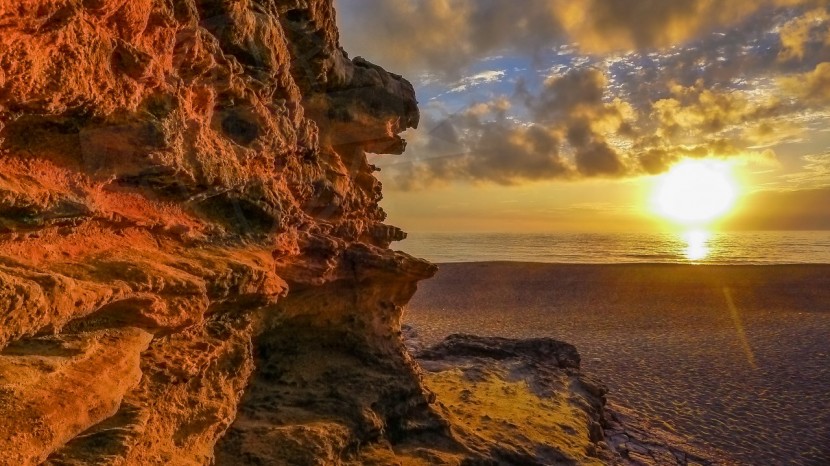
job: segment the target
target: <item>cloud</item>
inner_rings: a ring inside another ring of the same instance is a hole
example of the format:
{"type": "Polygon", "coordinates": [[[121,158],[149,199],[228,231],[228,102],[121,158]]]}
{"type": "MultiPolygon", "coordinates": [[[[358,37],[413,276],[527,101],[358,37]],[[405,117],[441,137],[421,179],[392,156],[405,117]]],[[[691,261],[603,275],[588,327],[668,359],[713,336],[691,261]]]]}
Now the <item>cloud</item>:
{"type": "Polygon", "coordinates": [[[541,0],[528,0],[517,2],[498,0],[336,0],[342,40],[347,50],[353,50],[382,65],[407,74],[426,68],[454,78],[461,76],[467,65],[501,50],[529,52],[548,46],[562,37],[552,2],[541,0]]]}
{"type": "Polygon", "coordinates": [[[574,180],[596,177],[612,178],[661,173],[682,158],[741,158],[767,164],[775,159],[778,145],[806,138],[806,125],[816,125],[830,98],[830,35],[828,31],[828,0],[636,0],[525,0],[519,3],[494,0],[337,0],[345,46],[397,71],[429,76],[429,103],[424,109],[422,131],[410,133],[406,162],[379,161],[385,182],[394,189],[417,189],[436,183],[468,182],[510,185],[543,180],[574,180]],[[490,99],[450,113],[444,107],[457,107],[472,97],[490,99]],[[500,96],[509,82],[517,82],[513,96],[500,96]]]}
{"type": "Polygon", "coordinates": [[[627,102],[610,96],[607,76],[596,68],[583,68],[547,79],[538,93],[531,92],[520,82],[512,99],[504,97],[473,105],[459,113],[437,117],[434,108],[426,108],[424,123],[429,131],[411,139],[406,161],[383,167],[388,171],[385,178],[392,188],[416,189],[439,183],[458,181],[489,182],[506,185],[532,181],[600,177],[609,178],[661,173],[682,158],[718,158],[743,157],[758,160],[775,160],[775,154],[766,147],[776,142],[777,128],[788,129],[780,138],[791,138],[796,130],[775,117],[786,112],[777,99],[754,100],[739,91],[719,92],[704,88],[700,83],[690,87],[673,86],[671,96],[656,102],[649,108],[638,110],[627,102]],[[527,115],[529,122],[509,116],[515,113],[527,115]]]}
{"type": "Polygon", "coordinates": [[[410,160],[385,166],[383,170],[389,173],[383,178],[393,183],[393,187],[404,190],[421,188],[437,183],[444,183],[460,180],[479,182],[483,181],[506,185],[514,184],[523,181],[563,178],[571,177],[575,169],[558,153],[561,142],[557,134],[539,125],[522,125],[506,117],[506,111],[509,107],[508,100],[501,98],[488,103],[475,105],[460,113],[436,120],[426,116],[425,123],[433,128],[428,134],[410,141],[410,160]]]}
{"type": "Polygon", "coordinates": [[[478,73],[474,75],[463,78],[458,82],[455,85],[449,92],[451,93],[460,92],[467,90],[471,87],[483,84],[498,82],[505,78],[506,70],[492,70],[478,73]]]}
{"type": "Polygon", "coordinates": [[[631,109],[619,100],[605,102],[608,80],[604,73],[597,69],[589,68],[574,71],[548,79],[538,95],[530,95],[520,87],[520,94],[524,94],[525,104],[533,116],[535,122],[546,125],[563,134],[574,153],[574,159],[578,173],[585,176],[612,176],[623,175],[627,170],[627,165],[618,152],[606,142],[607,135],[619,131],[631,113],[631,109]]]}
{"type": "Polygon", "coordinates": [[[830,151],[822,154],[811,154],[803,157],[804,163],[803,170],[798,172],[783,176],[790,186],[795,188],[816,187],[830,188],[830,151]]]}
{"type": "Polygon", "coordinates": [[[520,88],[517,98],[534,117],[534,123],[525,123],[506,117],[512,103],[505,97],[471,106],[467,110],[434,122],[428,136],[411,144],[409,157],[415,160],[390,166],[391,178],[396,188],[411,189],[434,183],[462,180],[509,185],[527,181],[555,179],[573,179],[592,176],[619,177],[628,171],[627,163],[605,139],[604,131],[620,127],[624,118],[619,102],[604,103],[603,97],[606,81],[601,72],[588,68],[548,80],[540,95],[531,95],[520,88]]]}
{"type": "Polygon", "coordinates": [[[799,99],[803,99],[807,103],[815,105],[824,105],[830,102],[830,62],[824,62],[817,65],[814,70],[804,73],[785,77],[781,79],[781,86],[783,90],[799,99]]]}
{"type": "Polygon", "coordinates": [[[777,118],[765,119],[745,125],[742,130],[742,138],[750,143],[752,148],[768,148],[786,142],[797,142],[801,141],[805,132],[804,128],[792,122],[784,116],[783,118],[777,118]]]}
{"type": "Polygon", "coordinates": [[[533,123],[523,123],[507,116],[512,104],[508,98],[501,97],[490,102],[473,105],[464,111],[435,121],[428,116],[425,121],[433,128],[424,138],[410,140],[409,157],[411,161],[394,164],[388,168],[394,188],[411,189],[435,183],[463,180],[507,185],[530,181],[592,177],[617,177],[630,173],[629,161],[606,140],[607,136],[618,132],[632,115],[631,109],[620,100],[604,101],[607,79],[599,70],[589,68],[575,71],[547,80],[539,94],[532,94],[519,83],[515,99],[532,118],[533,123]]]}
{"type": "Polygon", "coordinates": [[[532,95],[520,83],[518,91],[525,99],[525,103],[532,111],[537,121],[542,122],[557,121],[575,114],[586,117],[591,117],[602,112],[604,95],[607,85],[607,78],[604,73],[597,69],[589,68],[573,70],[561,76],[556,76],[546,80],[539,95],[532,95]]]}
{"type": "Polygon", "coordinates": [[[657,132],[660,136],[668,138],[698,137],[702,134],[715,134],[745,123],[775,116],[784,111],[784,106],[775,95],[770,95],[759,98],[750,98],[746,92],[737,90],[717,91],[705,87],[701,79],[695,85],[688,87],[678,85],[672,86],[672,96],[655,102],[653,106],[653,116],[659,124],[657,132]]]}
{"type": "Polygon", "coordinates": [[[451,76],[461,76],[466,66],[494,53],[506,53],[534,56],[543,49],[570,43],[577,43],[582,52],[595,54],[615,51],[665,47],[684,43],[719,28],[735,26],[761,10],[783,6],[803,6],[826,5],[826,0],[647,0],[630,1],[610,0],[529,0],[515,1],[493,0],[336,0],[343,41],[346,48],[396,71],[408,73],[426,68],[451,76]]]}
{"type": "Polygon", "coordinates": [[[828,20],[830,20],[830,15],[826,8],[817,8],[793,19],[784,25],[781,29],[779,35],[781,43],[781,50],[779,54],[779,59],[783,61],[796,60],[800,60],[804,59],[806,52],[806,48],[813,42],[825,42],[830,41],[830,34],[828,34],[828,20]]]}

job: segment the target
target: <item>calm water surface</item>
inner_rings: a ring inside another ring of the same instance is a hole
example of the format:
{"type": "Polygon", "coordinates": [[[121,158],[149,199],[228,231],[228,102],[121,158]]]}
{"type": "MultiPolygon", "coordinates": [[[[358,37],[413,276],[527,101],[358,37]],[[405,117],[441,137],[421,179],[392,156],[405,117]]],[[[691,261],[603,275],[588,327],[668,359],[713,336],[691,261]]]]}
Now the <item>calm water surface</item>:
{"type": "Polygon", "coordinates": [[[695,230],[679,233],[561,233],[539,234],[483,233],[411,233],[408,238],[393,247],[437,263],[489,261],[544,262],[551,263],[680,263],[735,264],[777,264],[830,263],[830,232],[714,232],[695,230]]]}

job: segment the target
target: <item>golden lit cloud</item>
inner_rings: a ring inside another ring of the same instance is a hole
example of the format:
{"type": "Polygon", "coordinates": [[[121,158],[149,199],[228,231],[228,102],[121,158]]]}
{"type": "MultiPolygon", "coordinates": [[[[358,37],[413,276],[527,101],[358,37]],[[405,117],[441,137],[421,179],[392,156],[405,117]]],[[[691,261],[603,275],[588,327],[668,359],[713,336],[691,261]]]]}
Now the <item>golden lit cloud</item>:
{"type": "Polygon", "coordinates": [[[781,79],[781,86],[785,92],[795,97],[806,101],[813,104],[826,104],[830,102],[830,62],[824,62],[817,65],[813,71],[808,72],[785,77],[781,79]]]}
{"type": "Polygon", "coordinates": [[[779,118],[775,119],[765,119],[745,125],[741,137],[754,148],[765,148],[773,146],[785,141],[798,141],[805,133],[805,129],[785,118],[779,118]]]}
{"type": "Polygon", "coordinates": [[[686,87],[676,85],[672,86],[673,97],[659,100],[653,104],[654,114],[660,124],[658,134],[664,137],[670,137],[692,133],[693,137],[702,133],[716,133],[729,127],[777,114],[781,106],[776,96],[767,96],[760,102],[749,98],[744,91],[717,91],[706,88],[702,81],[697,81],[694,86],[686,87]]]}
{"type": "MultiPolygon", "coordinates": [[[[426,68],[431,72],[458,77],[465,66],[490,54],[506,52],[532,55],[542,49],[575,42],[584,53],[601,53],[678,45],[720,28],[735,26],[764,8],[827,6],[827,0],[645,0],[631,1],[609,0],[533,0],[511,1],[477,0],[337,0],[347,49],[359,50],[369,58],[395,70],[418,73],[426,68]]],[[[796,54],[799,49],[800,29],[808,26],[793,24],[786,43],[796,54]]]]}
{"type": "Polygon", "coordinates": [[[735,24],[761,8],[777,4],[798,2],[779,2],[759,0],[731,0],[726,2],[717,0],[642,0],[635,2],[611,0],[589,0],[582,2],[559,0],[555,2],[560,22],[571,40],[579,43],[585,52],[599,53],[647,47],[664,47],[680,43],[716,27],[735,24]]]}
{"type": "Polygon", "coordinates": [[[810,154],[803,157],[804,163],[803,170],[795,173],[789,174],[784,177],[787,185],[791,188],[830,187],[830,152],[819,154],[810,154]]]}
{"type": "Polygon", "coordinates": [[[782,48],[778,58],[784,61],[796,59],[803,59],[805,55],[805,48],[814,33],[822,33],[826,36],[824,41],[830,41],[830,34],[827,34],[826,24],[830,17],[826,8],[817,8],[807,12],[803,15],[795,18],[783,26],[780,31],[780,39],[782,48]]]}

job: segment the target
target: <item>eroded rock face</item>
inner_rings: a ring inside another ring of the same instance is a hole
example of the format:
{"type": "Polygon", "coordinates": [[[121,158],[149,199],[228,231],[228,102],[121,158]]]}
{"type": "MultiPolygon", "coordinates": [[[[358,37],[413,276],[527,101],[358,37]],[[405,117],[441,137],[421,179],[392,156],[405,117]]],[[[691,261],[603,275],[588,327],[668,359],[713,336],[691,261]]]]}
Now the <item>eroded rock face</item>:
{"type": "Polygon", "coordinates": [[[409,82],[361,59],[349,59],[339,45],[332,0],[0,0],[0,400],[0,464],[239,464],[239,458],[286,464],[339,462],[363,444],[416,429],[444,429],[399,338],[399,313],[420,280],[433,275],[434,266],[388,249],[404,233],[382,223],[381,187],[366,159],[366,151],[400,154],[405,144],[397,134],[419,122],[415,94],[409,82]],[[256,442],[295,446],[293,456],[261,450],[256,442]],[[371,386],[359,375],[372,373],[371,386]]]}

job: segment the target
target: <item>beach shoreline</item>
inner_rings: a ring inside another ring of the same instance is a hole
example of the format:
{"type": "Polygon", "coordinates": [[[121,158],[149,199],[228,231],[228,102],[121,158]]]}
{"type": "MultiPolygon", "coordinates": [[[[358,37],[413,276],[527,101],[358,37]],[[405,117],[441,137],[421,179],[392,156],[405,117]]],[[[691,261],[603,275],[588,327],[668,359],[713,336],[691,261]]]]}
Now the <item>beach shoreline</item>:
{"type": "Polygon", "coordinates": [[[441,263],[436,278],[422,282],[403,319],[416,329],[426,344],[432,344],[454,332],[515,338],[550,337],[576,344],[583,358],[583,368],[600,376],[611,387],[610,399],[666,423],[668,427],[708,446],[733,452],[737,460],[756,464],[761,458],[774,462],[810,465],[830,460],[830,401],[825,394],[830,378],[830,265],[812,265],[560,264],[516,262],[441,263]]]}

